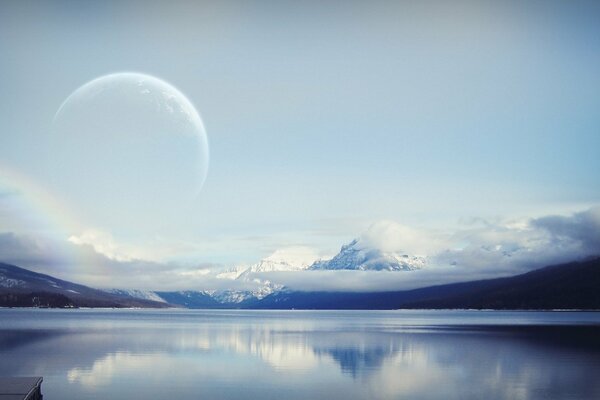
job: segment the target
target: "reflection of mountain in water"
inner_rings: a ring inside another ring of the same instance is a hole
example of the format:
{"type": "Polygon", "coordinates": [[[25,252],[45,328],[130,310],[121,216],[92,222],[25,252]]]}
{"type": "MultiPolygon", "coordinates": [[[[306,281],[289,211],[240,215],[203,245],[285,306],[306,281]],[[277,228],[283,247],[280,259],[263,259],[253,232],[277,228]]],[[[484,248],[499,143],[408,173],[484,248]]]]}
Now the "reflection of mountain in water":
{"type": "Polygon", "coordinates": [[[340,365],[342,372],[349,374],[355,379],[360,375],[367,375],[380,369],[385,359],[393,356],[398,350],[392,347],[375,347],[366,349],[353,347],[336,347],[326,349],[314,348],[315,354],[320,356],[325,355],[329,356],[340,365]]]}
{"type": "MultiPolygon", "coordinates": [[[[487,399],[530,398],[599,398],[600,388],[596,378],[600,373],[600,326],[490,325],[415,325],[415,313],[384,313],[368,316],[357,313],[292,313],[206,312],[158,313],[72,310],[53,313],[33,310],[3,310],[6,316],[0,329],[0,361],[0,375],[25,375],[35,373],[44,376],[48,398],[126,398],[127,390],[134,388],[138,398],[160,398],[166,387],[180,398],[209,398],[267,398],[285,389],[294,392],[296,398],[329,400],[374,398],[487,399]],[[413,319],[402,323],[402,316],[413,319]]],[[[553,314],[543,318],[578,318],[575,314],[553,314]]]]}
{"type": "Polygon", "coordinates": [[[410,335],[371,332],[367,335],[362,332],[344,332],[343,334],[333,335],[320,334],[314,337],[311,343],[314,354],[320,357],[324,356],[330,358],[340,366],[342,373],[350,375],[354,378],[363,377],[369,377],[382,369],[387,360],[401,359],[407,356],[413,356],[418,352],[410,335]]]}

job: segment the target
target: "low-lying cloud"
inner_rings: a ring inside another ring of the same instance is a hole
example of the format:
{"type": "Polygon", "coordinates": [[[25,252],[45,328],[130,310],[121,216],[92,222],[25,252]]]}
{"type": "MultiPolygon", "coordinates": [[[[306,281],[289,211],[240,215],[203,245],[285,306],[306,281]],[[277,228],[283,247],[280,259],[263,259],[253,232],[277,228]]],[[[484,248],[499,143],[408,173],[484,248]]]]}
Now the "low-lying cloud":
{"type": "Polygon", "coordinates": [[[455,233],[451,239],[455,243],[463,243],[462,247],[448,249],[439,253],[435,257],[437,264],[444,265],[448,264],[460,266],[472,270],[489,269],[499,271],[516,272],[529,270],[547,265],[571,261],[600,254],[600,206],[568,216],[550,216],[504,223],[486,224],[480,227],[465,230],[455,233]]]}
{"type": "Polygon", "coordinates": [[[408,290],[423,287],[464,281],[467,276],[471,279],[484,279],[498,276],[497,272],[487,271],[481,271],[475,273],[454,267],[439,268],[397,272],[387,271],[356,271],[352,270],[281,272],[260,273],[254,274],[258,279],[271,281],[284,285],[287,289],[295,291],[335,291],[368,292],[408,290]]]}
{"type": "Polygon", "coordinates": [[[12,264],[67,280],[99,288],[112,288],[156,290],[223,290],[227,289],[238,290],[249,290],[256,289],[258,282],[226,281],[215,277],[213,271],[219,271],[224,267],[216,264],[202,263],[184,265],[179,263],[158,262],[132,258],[123,259],[110,257],[100,252],[89,244],[20,235],[12,233],[0,233],[0,261],[12,264]]]}
{"type": "MultiPolygon", "coordinates": [[[[566,216],[556,215],[492,223],[481,220],[447,235],[405,226],[392,221],[379,221],[358,237],[358,248],[375,247],[385,252],[427,256],[428,264],[423,270],[395,272],[379,271],[297,271],[248,273],[245,279],[224,279],[217,277],[228,266],[201,262],[186,264],[179,262],[149,261],[132,255],[131,249],[119,245],[109,236],[88,233],[62,241],[16,234],[10,232],[0,233],[0,260],[61,278],[97,287],[112,288],[132,288],[154,290],[255,290],[266,280],[293,290],[312,291],[376,291],[401,290],[461,281],[512,275],[548,265],[577,260],[600,254],[600,206],[566,216]]],[[[309,264],[309,258],[316,257],[320,253],[305,247],[293,247],[276,252],[270,257],[266,257],[269,261],[309,264]]],[[[249,265],[260,260],[248,260],[249,265]]]]}

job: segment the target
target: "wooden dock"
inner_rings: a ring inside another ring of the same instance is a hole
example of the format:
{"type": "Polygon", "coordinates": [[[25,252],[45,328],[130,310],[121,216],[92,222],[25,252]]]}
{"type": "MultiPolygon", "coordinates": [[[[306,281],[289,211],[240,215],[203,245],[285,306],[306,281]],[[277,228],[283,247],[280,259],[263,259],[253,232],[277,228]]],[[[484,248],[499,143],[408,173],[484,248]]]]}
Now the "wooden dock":
{"type": "Polygon", "coordinates": [[[41,384],[44,378],[40,377],[0,377],[0,400],[41,400],[43,397],[41,393],[41,384]]]}

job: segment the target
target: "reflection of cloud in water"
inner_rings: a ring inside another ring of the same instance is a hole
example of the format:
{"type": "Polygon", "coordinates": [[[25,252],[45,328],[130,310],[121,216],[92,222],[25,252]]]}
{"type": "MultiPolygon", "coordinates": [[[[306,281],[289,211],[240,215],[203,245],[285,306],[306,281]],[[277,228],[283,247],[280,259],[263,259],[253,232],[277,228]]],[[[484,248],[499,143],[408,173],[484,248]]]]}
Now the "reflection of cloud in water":
{"type": "Polygon", "coordinates": [[[286,391],[288,398],[335,399],[389,398],[456,399],[482,398],[493,399],[513,399],[543,397],[597,398],[600,391],[596,378],[600,373],[598,327],[582,337],[570,330],[522,328],[452,328],[391,330],[371,324],[367,326],[320,324],[321,329],[310,320],[304,324],[295,320],[286,322],[255,318],[246,320],[234,318],[217,322],[161,325],[120,328],[111,325],[107,328],[52,331],[47,335],[32,331],[0,330],[0,374],[20,375],[34,373],[45,376],[45,390],[50,398],[130,398],[134,389],[137,398],[164,398],[163,392],[168,389],[179,397],[232,398],[267,398],[265,394],[286,391]]]}
{"type": "Polygon", "coordinates": [[[202,330],[186,333],[179,338],[179,346],[188,351],[224,352],[238,355],[245,355],[257,358],[276,369],[285,369],[301,371],[310,369],[318,364],[319,360],[309,343],[307,343],[305,337],[300,335],[287,335],[278,330],[264,329],[234,329],[224,331],[202,330]]]}
{"type": "Polygon", "coordinates": [[[125,368],[134,368],[139,369],[144,366],[146,361],[143,357],[137,356],[133,356],[129,353],[111,353],[104,357],[96,360],[90,368],[77,367],[70,369],[67,373],[67,378],[70,383],[77,382],[87,386],[107,385],[111,382],[118,367],[127,364],[125,368]]]}
{"type": "Polygon", "coordinates": [[[588,369],[579,364],[566,366],[556,361],[567,357],[571,359],[578,355],[559,349],[545,347],[543,336],[537,344],[519,335],[517,337],[474,332],[414,333],[315,332],[299,333],[254,329],[247,330],[179,332],[177,342],[165,341],[162,350],[151,353],[120,352],[108,354],[97,360],[88,368],[77,367],[67,371],[69,382],[91,387],[111,384],[116,376],[135,381],[137,375],[153,376],[156,382],[162,382],[176,370],[183,381],[197,379],[234,382],[271,379],[284,385],[291,375],[296,379],[305,376],[309,380],[322,374],[331,374],[334,362],[344,375],[351,377],[354,383],[344,382],[358,393],[373,398],[388,398],[401,395],[428,398],[439,398],[440,390],[445,391],[447,399],[474,398],[483,393],[490,393],[486,398],[510,399],[531,398],[543,388],[551,388],[556,393],[567,395],[582,378],[588,379],[589,385],[577,388],[577,392],[596,393],[600,388],[594,386],[594,374],[599,371],[598,360],[588,369]]]}

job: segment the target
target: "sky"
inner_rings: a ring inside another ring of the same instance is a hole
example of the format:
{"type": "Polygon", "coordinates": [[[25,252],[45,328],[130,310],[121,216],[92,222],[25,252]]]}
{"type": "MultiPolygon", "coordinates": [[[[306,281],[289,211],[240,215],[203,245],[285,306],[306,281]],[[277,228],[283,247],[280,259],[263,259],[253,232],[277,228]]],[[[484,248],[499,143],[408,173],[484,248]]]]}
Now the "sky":
{"type": "MultiPolygon", "coordinates": [[[[144,2],[3,1],[0,5],[0,243],[0,259],[96,285],[115,285],[115,276],[125,274],[139,286],[180,284],[172,272],[194,275],[201,286],[205,268],[251,264],[284,248],[302,248],[322,259],[335,255],[342,245],[386,223],[399,251],[439,254],[511,244],[546,262],[588,255],[600,247],[600,178],[600,23],[600,3],[588,1],[438,1],[406,2],[312,1],[144,2]],[[72,112],[65,118],[76,118],[77,131],[93,132],[97,141],[90,143],[84,134],[62,131],[55,121],[58,109],[73,92],[95,78],[128,71],[158,78],[191,103],[203,123],[196,131],[206,136],[206,154],[187,142],[160,142],[150,151],[122,131],[124,124],[142,118],[144,127],[162,134],[163,121],[132,107],[127,97],[115,94],[105,103],[115,106],[110,133],[80,117],[89,111],[98,118],[96,103],[78,102],[85,112],[72,112]],[[150,162],[147,155],[156,149],[160,162],[150,162]],[[561,253],[543,252],[546,248],[568,249],[561,253]],[[559,224],[576,227],[565,233],[559,224]],[[203,171],[196,170],[198,162],[206,164],[203,171]],[[561,222],[545,226],[538,221],[561,222]]],[[[487,261],[476,254],[480,264],[498,268],[497,260],[487,261]]],[[[521,260],[518,265],[541,266],[521,260]]]]}

